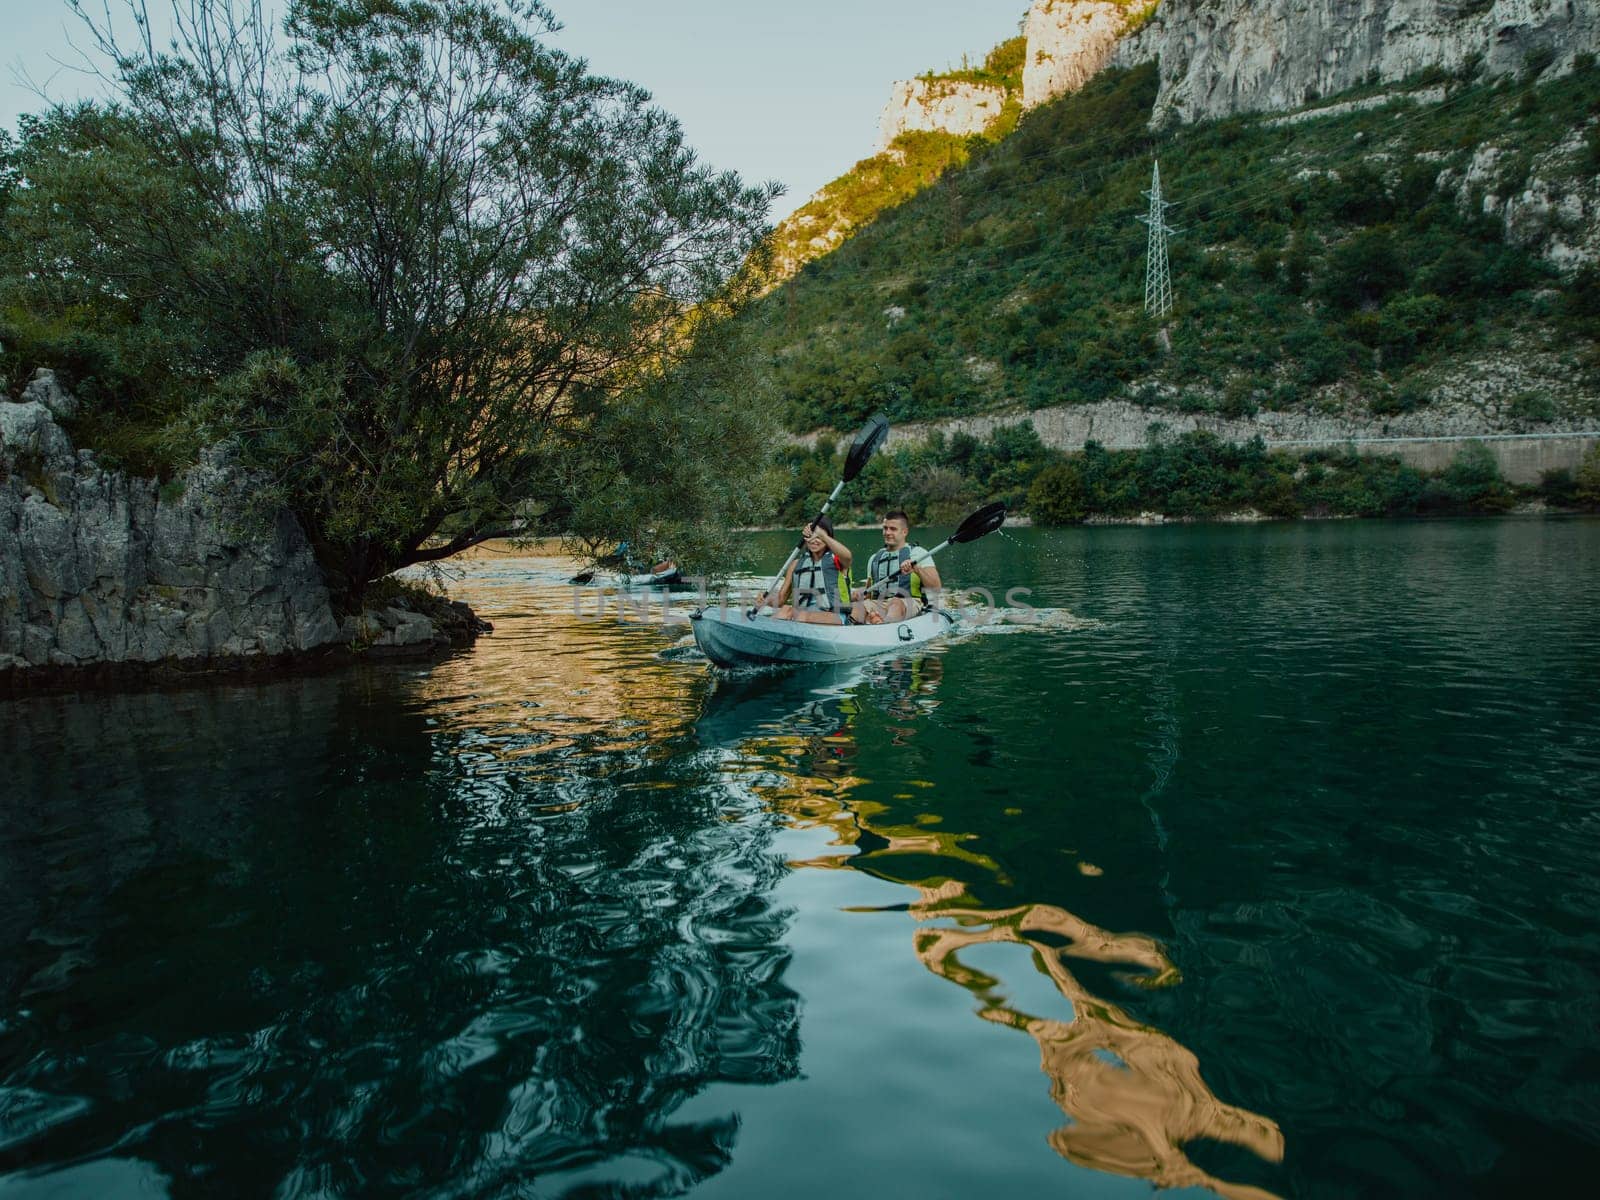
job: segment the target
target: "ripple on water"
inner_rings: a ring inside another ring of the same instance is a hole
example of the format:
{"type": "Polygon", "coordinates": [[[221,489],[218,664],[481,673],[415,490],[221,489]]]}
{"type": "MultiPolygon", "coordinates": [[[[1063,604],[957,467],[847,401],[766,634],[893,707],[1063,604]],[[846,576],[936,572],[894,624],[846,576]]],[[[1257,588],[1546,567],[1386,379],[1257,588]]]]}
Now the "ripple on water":
{"type": "Polygon", "coordinates": [[[1035,585],[1041,623],[1001,622],[910,658],[749,679],[712,677],[682,633],[683,602],[576,615],[563,563],[483,558],[460,583],[497,629],[471,652],[429,667],[374,664],[332,676],[174,693],[41,702],[5,728],[19,785],[0,838],[8,889],[0,925],[0,1181],[69,1194],[488,1195],[691,1188],[721,1172],[730,1193],[757,1194],[820,1144],[864,1190],[936,1192],[973,1169],[972,1190],[1106,1189],[1111,1174],[1232,1195],[1462,1194],[1591,1159],[1600,1122],[1595,857],[1600,851],[1593,554],[1570,535],[1553,574],[1491,526],[1035,533],[963,549],[965,578],[1035,585]],[[863,1123],[813,1137],[835,1115],[860,1112],[863,1123]],[[1020,568],[1042,546],[1060,561],[1020,568]]]}

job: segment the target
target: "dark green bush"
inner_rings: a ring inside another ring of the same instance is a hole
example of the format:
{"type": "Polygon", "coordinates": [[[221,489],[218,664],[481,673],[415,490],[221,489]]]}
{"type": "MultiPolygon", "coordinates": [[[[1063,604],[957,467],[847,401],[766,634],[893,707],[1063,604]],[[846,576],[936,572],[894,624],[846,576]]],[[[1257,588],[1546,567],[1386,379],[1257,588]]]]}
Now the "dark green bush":
{"type": "Polygon", "coordinates": [[[1391,369],[1403,366],[1415,359],[1419,349],[1444,333],[1449,306],[1437,295],[1405,295],[1390,300],[1380,311],[1376,333],[1376,347],[1382,353],[1384,366],[1391,369]]]}
{"type": "Polygon", "coordinates": [[[1390,294],[1406,286],[1407,272],[1392,231],[1384,227],[1356,233],[1331,253],[1323,294],[1328,303],[1336,308],[1348,311],[1363,305],[1379,303],[1390,294]]]}
{"type": "Polygon", "coordinates": [[[1501,475],[1493,455],[1482,442],[1470,443],[1456,455],[1449,466],[1431,481],[1423,498],[1424,508],[1451,511],[1490,512],[1507,512],[1514,502],[1512,490],[1501,475]]]}
{"type": "Polygon", "coordinates": [[[1042,471],[1030,487],[1027,497],[1027,510],[1034,520],[1042,524],[1061,525],[1081,522],[1088,513],[1088,498],[1080,466],[1072,462],[1058,462],[1042,471]]]}

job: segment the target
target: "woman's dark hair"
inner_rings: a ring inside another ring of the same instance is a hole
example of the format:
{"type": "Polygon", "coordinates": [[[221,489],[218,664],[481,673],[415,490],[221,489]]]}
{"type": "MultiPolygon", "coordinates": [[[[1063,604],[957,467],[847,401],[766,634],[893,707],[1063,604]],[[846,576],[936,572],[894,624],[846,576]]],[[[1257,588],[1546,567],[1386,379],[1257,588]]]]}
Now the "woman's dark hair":
{"type": "Polygon", "coordinates": [[[813,528],[819,529],[831,536],[834,532],[834,528],[830,518],[826,515],[822,515],[814,521],[810,523],[813,528]]]}

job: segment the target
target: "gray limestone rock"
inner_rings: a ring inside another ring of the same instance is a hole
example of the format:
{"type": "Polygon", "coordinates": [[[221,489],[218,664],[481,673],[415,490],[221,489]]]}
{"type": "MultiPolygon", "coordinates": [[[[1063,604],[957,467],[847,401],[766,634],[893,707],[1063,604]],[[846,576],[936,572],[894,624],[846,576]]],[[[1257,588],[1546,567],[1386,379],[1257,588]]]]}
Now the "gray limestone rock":
{"type": "Polygon", "coordinates": [[[1153,121],[1199,121],[1238,113],[1288,109],[1371,81],[1396,82],[1433,67],[1456,73],[1476,62],[1491,75],[1518,72],[1546,56],[1551,71],[1571,70],[1575,55],[1600,51],[1600,7],[1588,0],[1495,0],[1491,3],[1444,3],[1439,0],[1165,0],[1151,24],[1117,51],[1112,63],[1125,66],[1158,57],[1161,77],[1153,121]]]}
{"type": "Polygon", "coordinates": [[[71,513],[53,505],[42,495],[36,492],[26,496],[22,504],[18,532],[18,547],[27,582],[37,594],[50,600],[61,600],[82,590],[84,584],[78,566],[71,513]]]}
{"type": "Polygon", "coordinates": [[[38,402],[44,405],[56,420],[68,421],[77,416],[80,406],[78,399],[64,388],[59,382],[54,371],[41,368],[36,370],[30,382],[24,389],[22,396],[23,402],[38,402]]]}
{"type": "MultiPolygon", "coordinates": [[[[91,453],[75,451],[58,422],[77,412],[77,403],[51,372],[39,372],[17,404],[0,395],[0,672],[26,667],[265,656],[314,650],[343,640],[324,582],[301,529],[287,513],[263,529],[241,521],[239,500],[248,483],[222,449],[211,449],[171,487],[101,469],[91,453]]],[[[425,617],[384,615],[364,644],[411,645],[431,639],[434,630],[425,617]]]]}
{"type": "Polygon", "coordinates": [[[56,423],[49,409],[37,401],[14,403],[0,399],[0,453],[11,466],[16,467],[29,460],[36,471],[74,458],[69,439],[56,423]]]}

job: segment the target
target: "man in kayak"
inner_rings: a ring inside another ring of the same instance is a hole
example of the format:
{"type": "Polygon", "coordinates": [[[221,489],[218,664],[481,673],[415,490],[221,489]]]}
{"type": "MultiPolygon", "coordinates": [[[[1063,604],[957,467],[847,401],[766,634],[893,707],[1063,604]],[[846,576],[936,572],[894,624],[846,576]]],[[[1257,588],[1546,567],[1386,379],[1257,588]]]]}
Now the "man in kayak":
{"type": "Polygon", "coordinates": [[[901,621],[916,615],[925,608],[923,594],[936,592],[942,585],[932,558],[922,547],[909,544],[910,526],[906,512],[896,510],[885,514],[882,523],[883,547],[868,560],[866,585],[852,593],[851,622],[873,624],[901,621]]]}
{"type": "Polygon", "coordinates": [[[789,568],[775,598],[761,597],[760,604],[780,602],[788,594],[793,602],[781,606],[773,615],[777,618],[817,624],[841,625],[848,623],[844,598],[848,593],[848,572],[852,557],[851,550],[833,538],[833,525],[825,515],[814,524],[804,528],[805,552],[789,568]]]}

